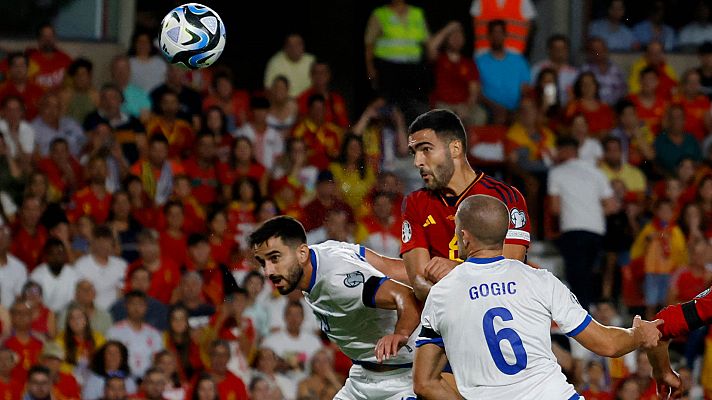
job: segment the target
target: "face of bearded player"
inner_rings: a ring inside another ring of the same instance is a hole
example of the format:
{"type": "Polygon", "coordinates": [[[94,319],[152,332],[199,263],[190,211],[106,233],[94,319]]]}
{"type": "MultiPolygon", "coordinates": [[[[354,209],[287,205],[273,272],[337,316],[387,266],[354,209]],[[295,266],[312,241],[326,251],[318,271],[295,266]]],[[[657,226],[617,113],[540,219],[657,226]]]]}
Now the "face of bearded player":
{"type": "Polygon", "coordinates": [[[254,247],[254,255],[259,264],[263,267],[264,275],[270,279],[281,295],[285,295],[295,290],[298,286],[304,275],[303,268],[300,264],[304,263],[309,255],[309,251],[307,245],[291,246],[283,242],[281,238],[273,237],[268,240],[254,247]]]}
{"type": "Polygon", "coordinates": [[[430,190],[441,190],[447,187],[454,173],[455,169],[454,161],[451,155],[449,143],[447,143],[438,137],[433,130],[427,129],[415,132],[410,136],[409,145],[409,149],[414,155],[414,165],[418,168],[426,188],[430,190]]]}

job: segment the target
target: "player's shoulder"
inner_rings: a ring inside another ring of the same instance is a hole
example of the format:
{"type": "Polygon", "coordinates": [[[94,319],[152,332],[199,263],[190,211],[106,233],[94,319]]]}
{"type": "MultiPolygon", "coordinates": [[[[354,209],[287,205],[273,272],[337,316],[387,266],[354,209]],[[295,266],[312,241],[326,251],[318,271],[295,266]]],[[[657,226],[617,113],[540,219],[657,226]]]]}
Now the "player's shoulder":
{"type": "Polygon", "coordinates": [[[405,198],[406,203],[421,200],[432,199],[434,196],[434,192],[426,188],[422,188],[409,193],[405,198]]]}
{"type": "Polygon", "coordinates": [[[507,204],[515,203],[523,200],[523,197],[517,188],[489,175],[483,173],[483,174],[476,184],[470,190],[470,195],[481,194],[486,194],[497,197],[507,204]]]}

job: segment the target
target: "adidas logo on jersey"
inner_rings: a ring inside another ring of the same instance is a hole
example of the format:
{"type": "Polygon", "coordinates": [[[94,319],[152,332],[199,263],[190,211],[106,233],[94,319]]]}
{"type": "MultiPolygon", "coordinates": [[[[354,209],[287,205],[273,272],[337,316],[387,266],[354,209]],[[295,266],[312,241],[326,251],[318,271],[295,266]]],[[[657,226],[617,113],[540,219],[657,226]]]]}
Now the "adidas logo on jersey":
{"type": "Polygon", "coordinates": [[[425,223],[424,222],[423,227],[427,227],[431,225],[435,225],[436,223],[436,222],[432,216],[433,215],[428,215],[428,216],[425,223]]]}

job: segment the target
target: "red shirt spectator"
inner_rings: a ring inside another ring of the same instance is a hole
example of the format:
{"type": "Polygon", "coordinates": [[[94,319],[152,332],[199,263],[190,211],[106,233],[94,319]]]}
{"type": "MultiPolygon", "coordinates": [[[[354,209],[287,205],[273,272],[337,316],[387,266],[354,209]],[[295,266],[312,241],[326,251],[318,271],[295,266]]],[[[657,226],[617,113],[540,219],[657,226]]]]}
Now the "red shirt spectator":
{"type": "Polygon", "coordinates": [[[42,250],[48,237],[48,233],[45,227],[39,224],[40,218],[43,211],[41,201],[37,198],[29,197],[24,199],[18,220],[13,228],[12,243],[10,248],[10,252],[22,261],[30,272],[41,262],[42,250]]]}
{"type": "Polygon", "coordinates": [[[661,97],[657,96],[652,99],[642,98],[640,94],[636,94],[629,96],[629,100],[634,104],[639,118],[655,133],[660,132],[662,122],[668,103],[661,97]]]}
{"type": "Polygon", "coordinates": [[[95,223],[99,225],[104,223],[108,218],[113,196],[106,190],[106,182],[108,173],[106,159],[97,157],[90,160],[87,170],[89,175],[89,186],[78,191],[72,196],[71,209],[68,215],[71,221],[75,221],[82,215],[89,215],[95,223]]]}
{"type": "Polygon", "coordinates": [[[25,115],[28,121],[34,119],[37,114],[37,106],[44,93],[43,89],[31,81],[28,76],[28,59],[21,53],[13,53],[8,56],[8,62],[9,68],[8,75],[8,79],[0,85],[0,104],[7,96],[16,96],[22,99],[25,107],[25,115]]]}
{"type": "MultiPolygon", "coordinates": [[[[146,268],[151,275],[151,281],[149,289],[146,294],[156,299],[164,304],[170,304],[173,292],[177,288],[181,278],[180,268],[176,262],[167,257],[161,257],[157,260],[149,263],[144,259],[140,258],[129,265],[126,274],[128,281],[134,270],[140,267],[146,268]]],[[[127,291],[133,290],[127,282],[127,291]]],[[[157,249],[160,249],[157,242],[151,245],[155,245],[157,249]]]]}
{"type": "Polygon", "coordinates": [[[673,97],[673,102],[682,105],[685,112],[685,131],[691,134],[700,141],[704,140],[711,122],[709,113],[712,105],[708,97],[701,92],[700,76],[697,70],[692,69],[685,73],[682,78],[680,88],[680,93],[673,97]]]}
{"type": "Polygon", "coordinates": [[[170,201],[164,207],[164,214],[166,222],[166,229],[160,233],[159,242],[161,253],[181,267],[185,265],[188,259],[187,252],[187,240],[186,236],[182,230],[184,219],[183,207],[181,203],[174,201],[170,201]]]}
{"type": "Polygon", "coordinates": [[[228,266],[232,266],[232,257],[233,253],[237,248],[237,244],[234,239],[234,233],[228,229],[228,220],[225,211],[221,210],[213,213],[209,218],[208,223],[209,241],[211,249],[211,257],[217,262],[228,266]]]}
{"type": "Polygon", "coordinates": [[[218,397],[221,399],[240,400],[249,400],[245,385],[242,380],[227,369],[227,365],[230,361],[231,355],[231,350],[229,344],[223,341],[217,341],[212,344],[209,352],[210,364],[209,372],[217,386],[218,397]]]}
{"type": "Polygon", "coordinates": [[[79,187],[82,181],[83,169],[74,157],[71,156],[67,142],[63,139],[55,139],[50,146],[49,156],[39,161],[37,166],[38,170],[42,172],[46,175],[50,185],[49,192],[50,200],[58,201],[79,187]]]}
{"type": "Polygon", "coordinates": [[[338,92],[329,89],[331,78],[331,70],[329,65],[323,62],[316,62],[311,67],[310,74],[312,86],[304,91],[298,96],[297,101],[300,115],[307,115],[309,107],[308,103],[311,96],[315,94],[321,94],[325,99],[325,121],[333,123],[343,128],[348,127],[349,123],[348,113],[344,99],[338,92]]]}
{"type": "Polygon", "coordinates": [[[309,109],[307,117],[295,126],[292,132],[292,137],[302,139],[305,143],[308,150],[308,162],[321,170],[328,168],[330,162],[338,157],[340,149],[343,131],[338,125],[325,121],[326,100],[321,94],[311,95],[308,101],[308,105],[309,109]]]}
{"type": "Polygon", "coordinates": [[[333,180],[333,175],[328,171],[324,171],[319,174],[317,181],[316,194],[316,198],[305,206],[303,214],[304,218],[302,222],[307,232],[320,227],[323,223],[329,210],[334,209],[345,210],[349,216],[349,221],[354,223],[354,215],[352,209],[344,202],[337,198],[337,188],[333,180]]]}
{"type": "Polygon", "coordinates": [[[20,386],[23,386],[26,380],[29,369],[39,361],[39,357],[43,347],[43,342],[35,337],[31,334],[32,312],[30,307],[23,302],[17,302],[10,308],[11,323],[15,333],[4,341],[3,346],[15,352],[18,357],[16,365],[11,374],[14,382],[20,386]]]}
{"type": "Polygon", "coordinates": [[[52,392],[52,398],[58,400],[81,400],[81,389],[76,379],[70,374],[60,371],[53,385],[52,392]]]}
{"type": "Polygon", "coordinates": [[[65,73],[72,61],[71,57],[57,48],[55,32],[53,26],[49,24],[45,24],[38,30],[37,45],[37,49],[28,49],[27,53],[29,60],[29,77],[44,90],[54,89],[60,87],[64,81],[65,73]]]}
{"type": "Polygon", "coordinates": [[[266,195],[270,176],[266,168],[255,159],[252,144],[246,137],[238,137],[235,141],[230,163],[221,163],[217,165],[217,174],[221,184],[227,186],[223,194],[225,198],[233,198],[232,187],[237,181],[243,178],[249,178],[258,183],[260,195],[266,195]]]}
{"type": "Polygon", "coordinates": [[[185,120],[178,118],[178,114],[180,110],[180,103],[177,94],[171,91],[167,91],[162,94],[159,105],[160,113],[147,121],[146,130],[149,136],[156,134],[162,134],[168,139],[169,145],[169,158],[182,158],[192,153],[195,137],[195,133],[192,126],[185,120]]]}
{"type": "Polygon", "coordinates": [[[244,123],[248,118],[250,97],[248,92],[241,90],[234,90],[232,79],[229,73],[223,71],[213,74],[213,93],[207,96],[203,102],[203,111],[213,106],[217,106],[221,108],[227,118],[227,128],[229,132],[233,131],[244,123]]]}
{"type": "Polygon", "coordinates": [[[435,103],[439,102],[451,104],[461,104],[469,101],[471,93],[471,85],[479,83],[479,72],[475,64],[471,58],[461,56],[459,53],[442,52],[438,57],[435,66],[435,87],[432,96],[432,101],[435,103]]]}
{"type": "Polygon", "coordinates": [[[214,136],[210,134],[202,134],[196,139],[195,156],[183,162],[185,174],[189,177],[193,196],[197,199],[199,203],[207,205],[215,202],[218,195],[218,176],[215,140],[214,136]]]}

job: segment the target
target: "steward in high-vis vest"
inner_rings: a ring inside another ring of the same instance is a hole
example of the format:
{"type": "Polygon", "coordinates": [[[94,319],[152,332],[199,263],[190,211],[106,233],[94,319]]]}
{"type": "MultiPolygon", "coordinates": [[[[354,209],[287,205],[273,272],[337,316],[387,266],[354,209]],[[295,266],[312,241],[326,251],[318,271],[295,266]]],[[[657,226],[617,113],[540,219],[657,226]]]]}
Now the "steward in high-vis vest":
{"type": "Polygon", "coordinates": [[[376,8],[372,13],[368,22],[364,38],[366,50],[365,55],[368,76],[374,87],[380,91],[388,100],[401,106],[413,100],[427,102],[427,90],[424,86],[425,74],[426,45],[430,35],[422,8],[409,5],[403,0],[393,0],[390,4],[376,8]]]}
{"type": "Polygon", "coordinates": [[[487,27],[489,22],[493,20],[502,20],[506,22],[506,27],[505,49],[518,54],[522,54],[526,49],[531,20],[536,17],[536,10],[530,0],[473,0],[470,13],[473,18],[473,23],[475,38],[474,47],[477,55],[489,49],[489,44],[487,27]]]}

